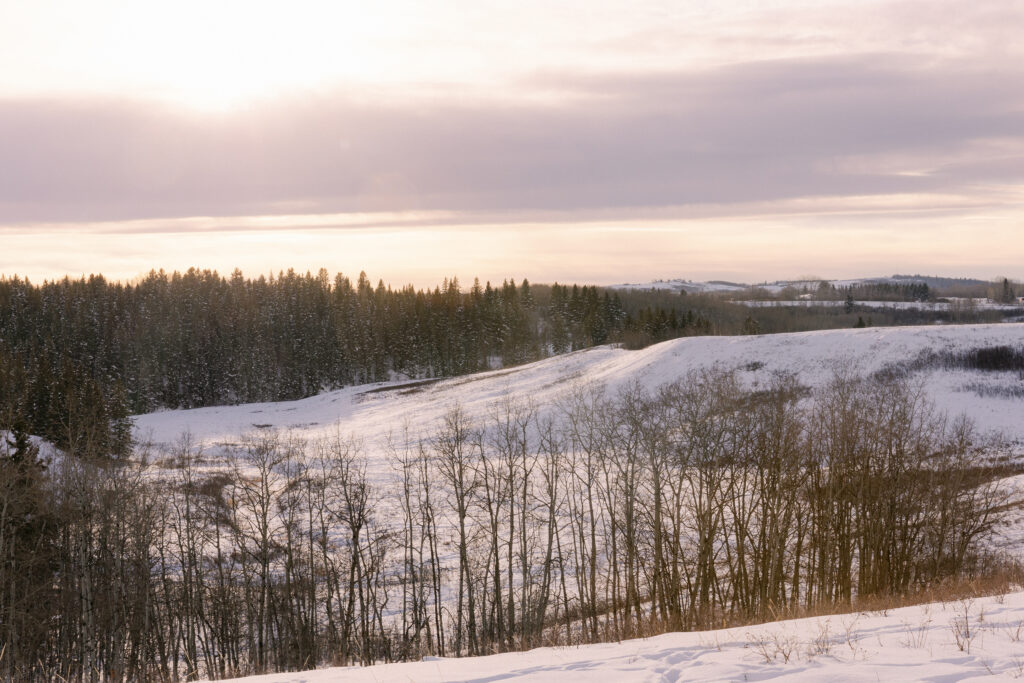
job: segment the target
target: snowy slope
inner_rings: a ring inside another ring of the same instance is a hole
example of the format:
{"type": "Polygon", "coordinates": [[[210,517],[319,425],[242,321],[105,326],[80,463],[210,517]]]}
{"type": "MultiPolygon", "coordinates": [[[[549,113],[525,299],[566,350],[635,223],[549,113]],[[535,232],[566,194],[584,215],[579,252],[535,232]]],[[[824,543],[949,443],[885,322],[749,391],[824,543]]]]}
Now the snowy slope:
{"type": "Polygon", "coordinates": [[[654,290],[677,292],[683,291],[691,293],[732,292],[743,291],[749,288],[750,285],[720,281],[698,282],[679,279],[670,280],[658,280],[646,283],[629,283],[610,285],[609,288],[613,289],[647,291],[654,290]]]}
{"type": "MultiPolygon", "coordinates": [[[[838,365],[851,364],[864,375],[913,358],[926,351],[963,350],[986,346],[1024,344],[1024,324],[874,328],[756,336],[700,337],[672,340],[636,352],[606,346],[573,353],[518,367],[433,382],[381,384],[346,388],[297,401],[158,412],[134,417],[137,436],[160,446],[172,443],[187,430],[198,441],[212,447],[265,425],[309,437],[338,432],[360,436],[371,456],[389,433],[399,433],[407,423],[414,434],[428,431],[450,406],[460,403],[471,416],[485,417],[492,403],[508,394],[548,406],[553,405],[577,383],[600,382],[612,392],[634,381],[650,388],[684,377],[691,370],[709,367],[740,368],[743,377],[750,385],[767,382],[774,372],[794,373],[803,384],[814,387],[827,382],[838,365]]],[[[1024,381],[1012,373],[975,373],[964,371],[934,370],[919,374],[931,399],[942,409],[952,413],[966,412],[983,432],[1001,431],[1014,441],[1024,444],[1024,399],[1000,393],[999,389],[1020,387],[1024,381]],[[993,389],[980,396],[975,390],[980,386],[993,389]]]]}
{"type": "MultiPolygon", "coordinates": [[[[978,311],[1024,311],[1024,305],[995,303],[987,299],[980,299],[967,303],[961,303],[955,304],[948,301],[936,302],[902,301],[866,301],[858,300],[853,303],[859,308],[871,308],[907,310],[948,311],[957,304],[962,308],[969,306],[978,311]]],[[[751,300],[737,301],[736,303],[750,307],[841,307],[846,305],[845,301],[802,300],[751,300]]]]}
{"type": "MultiPolygon", "coordinates": [[[[998,345],[1024,346],[1024,324],[991,325],[876,328],[758,336],[685,338],[634,351],[602,346],[514,368],[437,381],[390,383],[346,388],[297,401],[160,412],[135,417],[136,436],[151,440],[158,452],[188,431],[204,448],[212,468],[233,456],[226,446],[248,432],[270,426],[309,439],[338,432],[361,437],[370,480],[383,484],[394,480],[395,470],[384,445],[389,434],[399,436],[407,423],[413,436],[428,434],[452,404],[460,404],[471,418],[484,420],[495,402],[510,394],[548,409],[580,383],[600,383],[613,392],[635,382],[652,389],[706,367],[736,368],[748,386],[764,385],[775,372],[794,373],[805,386],[820,386],[844,365],[866,374],[914,360],[924,353],[965,350],[998,345]]],[[[970,609],[970,622],[978,626],[969,653],[958,649],[951,624],[963,612],[954,604],[912,608],[880,614],[835,616],[702,633],[670,634],[649,639],[575,648],[554,648],[471,659],[438,659],[415,663],[273,675],[245,680],[284,683],[335,681],[578,680],[761,680],[781,676],[798,680],[968,680],[995,672],[1010,677],[1024,674],[1024,593],[1009,595],[1003,605],[993,600],[977,601],[970,609]]],[[[951,413],[967,412],[983,432],[1001,432],[1017,444],[1009,445],[1016,456],[1024,456],[1024,378],[1015,373],[986,373],[929,368],[915,375],[938,407],[951,413]]],[[[1018,516],[998,531],[993,543],[1010,552],[1024,552],[1024,518],[1018,516]]],[[[1008,489],[1024,494],[1024,475],[1006,479],[1008,489]]],[[[381,506],[392,504],[384,494],[381,506]]]]}
{"type": "Polygon", "coordinates": [[[687,680],[718,681],[764,680],[781,677],[793,681],[984,681],[1024,677],[1024,592],[1004,596],[933,604],[886,611],[810,618],[708,632],[672,633],[645,639],[575,647],[541,648],[527,652],[460,659],[432,658],[421,662],[279,674],[236,679],[240,683],[326,683],[330,681],[383,682],[497,681],[502,680],[580,682],[681,681],[687,680]]]}
{"type": "MultiPolygon", "coordinates": [[[[749,284],[718,281],[699,282],[681,279],[670,279],[668,280],[657,280],[646,283],[631,283],[610,285],[609,288],[616,289],[649,291],[658,290],[693,293],[734,292],[755,288],[777,294],[787,287],[799,289],[816,290],[822,280],[781,280],[770,283],[766,282],[749,284]]],[[[948,279],[924,277],[880,277],[834,280],[826,280],[832,287],[843,288],[866,284],[909,284],[948,281],[948,279]]],[[[985,284],[979,280],[967,280],[966,283],[975,284],[985,284]]]]}

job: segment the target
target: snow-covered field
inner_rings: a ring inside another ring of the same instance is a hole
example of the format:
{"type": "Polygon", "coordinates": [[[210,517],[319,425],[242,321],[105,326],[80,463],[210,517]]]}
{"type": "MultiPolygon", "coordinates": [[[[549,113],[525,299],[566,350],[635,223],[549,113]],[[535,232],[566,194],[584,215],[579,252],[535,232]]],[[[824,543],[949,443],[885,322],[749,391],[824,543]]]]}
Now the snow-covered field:
{"type": "MultiPolygon", "coordinates": [[[[787,288],[816,290],[822,280],[781,280],[770,283],[737,283],[721,281],[710,281],[706,282],[678,279],[668,279],[642,283],[626,283],[609,286],[614,289],[651,291],[655,290],[696,293],[737,292],[753,288],[776,294],[787,288]]],[[[839,280],[826,280],[832,287],[843,288],[866,284],[911,284],[924,281],[914,278],[875,277],[839,280]]]]}
{"type": "MultiPolygon", "coordinates": [[[[1024,323],[986,325],[873,328],[756,336],[700,337],[672,340],[635,352],[607,346],[576,352],[514,368],[436,381],[384,383],[351,387],[296,401],[157,412],[134,417],[136,437],[151,444],[151,452],[157,459],[187,432],[202,450],[211,471],[233,463],[239,438],[267,427],[310,441],[334,435],[356,438],[362,445],[369,481],[384,488],[391,486],[398,475],[386,445],[389,437],[400,446],[407,425],[411,441],[432,434],[436,424],[453,405],[460,405],[469,417],[484,422],[497,402],[508,396],[533,402],[543,410],[551,410],[577,385],[597,382],[613,393],[635,382],[651,389],[685,377],[689,371],[715,366],[737,370],[749,387],[764,386],[775,373],[793,373],[806,387],[822,386],[843,366],[864,375],[906,362],[930,352],[959,351],[999,345],[1024,346],[1024,323]]],[[[981,372],[938,368],[919,371],[915,376],[936,408],[952,417],[963,413],[970,417],[982,437],[997,437],[1001,443],[989,452],[993,457],[1024,460],[1024,377],[1014,372],[981,372]]],[[[994,543],[1006,551],[1024,553],[1024,521],[1023,517],[998,530],[994,543]]],[[[1024,476],[1006,480],[1006,487],[1024,497],[1024,476]]]]}
{"type": "Polygon", "coordinates": [[[678,279],[660,280],[645,283],[629,283],[610,285],[611,289],[647,291],[655,290],[675,292],[683,291],[690,293],[734,292],[747,290],[750,285],[720,281],[702,282],[678,279]]]}
{"type": "MultiPolygon", "coordinates": [[[[907,310],[920,310],[940,312],[948,311],[955,308],[960,310],[971,309],[978,311],[1015,311],[1024,312],[1024,305],[1016,304],[1005,304],[997,303],[987,299],[976,299],[974,300],[942,301],[934,302],[906,301],[855,301],[854,305],[860,308],[869,308],[907,310]]],[[[734,302],[749,307],[840,307],[847,305],[845,301],[827,301],[798,299],[798,300],[748,300],[734,302]]]]}
{"type": "MultiPolygon", "coordinates": [[[[564,355],[519,367],[436,381],[396,382],[346,388],[297,401],[159,412],[135,417],[136,436],[151,443],[155,456],[168,449],[186,432],[203,447],[209,468],[224,467],[234,455],[232,444],[245,434],[268,427],[309,440],[339,433],[362,441],[370,481],[388,485],[397,475],[386,446],[388,436],[401,438],[407,425],[412,438],[429,434],[451,406],[459,404],[472,419],[484,421],[497,401],[509,396],[534,402],[542,410],[552,410],[576,385],[598,383],[612,393],[636,382],[651,390],[702,368],[735,369],[749,387],[765,386],[775,373],[791,373],[806,387],[823,386],[841,367],[864,375],[906,364],[926,354],[966,351],[983,347],[1024,345],[1024,324],[874,328],[776,335],[684,338],[633,351],[605,346],[564,355]]],[[[1024,593],[1009,595],[1004,604],[988,598],[967,607],[971,651],[958,649],[955,625],[965,615],[961,604],[909,608],[888,613],[835,616],[701,633],[673,634],[615,644],[545,649],[473,659],[443,659],[358,669],[338,669],[246,679],[256,681],[499,680],[517,678],[536,680],[761,680],[782,676],[808,680],[961,680],[990,675],[1024,675],[1024,593]]],[[[981,433],[1005,438],[991,455],[1024,458],[1024,376],[1017,372],[979,372],[938,367],[919,370],[913,375],[936,406],[951,415],[967,413],[981,433]]],[[[1017,517],[998,531],[994,542],[1008,552],[1024,552],[1024,517],[1017,517]]],[[[1024,475],[1005,479],[1007,488],[1024,494],[1024,475]]]]}
{"type": "MultiPolygon", "coordinates": [[[[827,382],[839,366],[850,366],[865,375],[918,357],[921,353],[966,350],[987,346],[1024,344],[1024,323],[986,325],[873,328],[757,336],[695,337],[668,341],[636,352],[605,346],[573,353],[513,368],[436,381],[386,383],[345,388],[296,401],[157,412],[134,417],[136,435],[158,447],[172,445],[186,430],[211,453],[221,444],[264,426],[289,431],[296,436],[314,438],[339,432],[361,438],[369,454],[384,453],[383,442],[388,434],[399,434],[407,423],[413,433],[428,432],[451,406],[459,403],[471,417],[484,418],[495,401],[509,395],[534,401],[539,406],[553,406],[578,383],[600,383],[613,392],[635,381],[650,389],[684,377],[689,371],[713,366],[738,369],[749,386],[763,385],[777,372],[793,373],[801,383],[813,388],[827,382]]],[[[1014,373],[983,373],[935,368],[918,374],[928,395],[938,408],[952,414],[967,413],[983,433],[1001,432],[1016,443],[1024,444],[1024,398],[1012,396],[1013,389],[1024,387],[1024,381],[1014,373]]]]}
{"type": "Polygon", "coordinates": [[[801,681],[981,681],[1024,678],[1024,592],[966,601],[952,601],[884,611],[825,616],[704,632],[676,633],[616,643],[554,648],[463,659],[431,658],[421,662],[277,674],[237,679],[246,683],[326,683],[330,681],[372,682],[403,681],[429,682],[452,681],[607,681],[754,681],[774,679],[801,681]]]}

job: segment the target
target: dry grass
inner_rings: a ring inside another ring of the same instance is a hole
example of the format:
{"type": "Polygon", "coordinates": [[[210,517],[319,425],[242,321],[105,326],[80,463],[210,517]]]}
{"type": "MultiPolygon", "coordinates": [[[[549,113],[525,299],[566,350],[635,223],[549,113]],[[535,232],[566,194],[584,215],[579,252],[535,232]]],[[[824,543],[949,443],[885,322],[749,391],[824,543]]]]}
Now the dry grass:
{"type": "MultiPolygon", "coordinates": [[[[681,630],[697,632],[752,626],[786,620],[838,615],[877,614],[887,615],[891,610],[931,603],[962,603],[989,596],[1003,596],[1024,587],[1024,567],[1014,562],[992,560],[984,571],[973,577],[953,578],[908,594],[864,596],[850,602],[824,603],[812,606],[786,607],[772,610],[770,614],[754,617],[735,614],[719,614],[697,627],[686,629],[650,614],[640,622],[634,621],[630,633],[614,633],[605,613],[598,617],[608,636],[595,642],[615,642],[629,638],[644,638],[681,630]]],[[[565,641],[565,618],[563,614],[561,623],[545,629],[542,644],[548,646],[559,646],[573,644],[565,641]]],[[[1024,638],[1024,625],[1015,631],[1017,638],[1024,638]]],[[[771,642],[773,658],[782,656],[771,642]]],[[[920,634],[909,634],[908,637],[920,638],[920,634]]],[[[857,643],[848,643],[853,650],[857,643]]],[[[575,636],[582,635],[575,628],[575,636]]],[[[826,633],[823,638],[830,639],[826,633]]]]}

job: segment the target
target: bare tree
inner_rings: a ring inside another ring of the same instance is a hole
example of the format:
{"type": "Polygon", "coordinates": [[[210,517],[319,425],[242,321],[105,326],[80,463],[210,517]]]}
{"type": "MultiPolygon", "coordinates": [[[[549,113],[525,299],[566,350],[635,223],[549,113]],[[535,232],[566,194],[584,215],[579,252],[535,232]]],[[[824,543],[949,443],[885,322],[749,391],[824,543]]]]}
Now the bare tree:
{"type": "Polygon", "coordinates": [[[470,421],[461,406],[455,405],[444,415],[441,426],[432,441],[438,470],[443,481],[447,484],[451,505],[455,513],[458,538],[458,566],[456,626],[454,649],[459,656],[463,653],[464,635],[468,635],[468,654],[478,654],[474,586],[469,557],[469,525],[470,509],[474,495],[480,483],[478,478],[476,465],[481,449],[480,433],[470,421]]]}

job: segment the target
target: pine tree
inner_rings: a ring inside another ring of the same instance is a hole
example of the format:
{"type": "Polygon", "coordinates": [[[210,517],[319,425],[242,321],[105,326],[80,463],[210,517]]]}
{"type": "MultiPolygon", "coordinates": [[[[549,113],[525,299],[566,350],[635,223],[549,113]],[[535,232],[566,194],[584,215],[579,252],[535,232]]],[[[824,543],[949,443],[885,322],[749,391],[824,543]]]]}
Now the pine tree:
{"type": "Polygon", "coordinates": [[[1013,303],[1015,299],[1015,291],[1008,279],[1009,278],[1004,278],[1002,283],[1001,302],[1006,304],[1013,303]]]}

